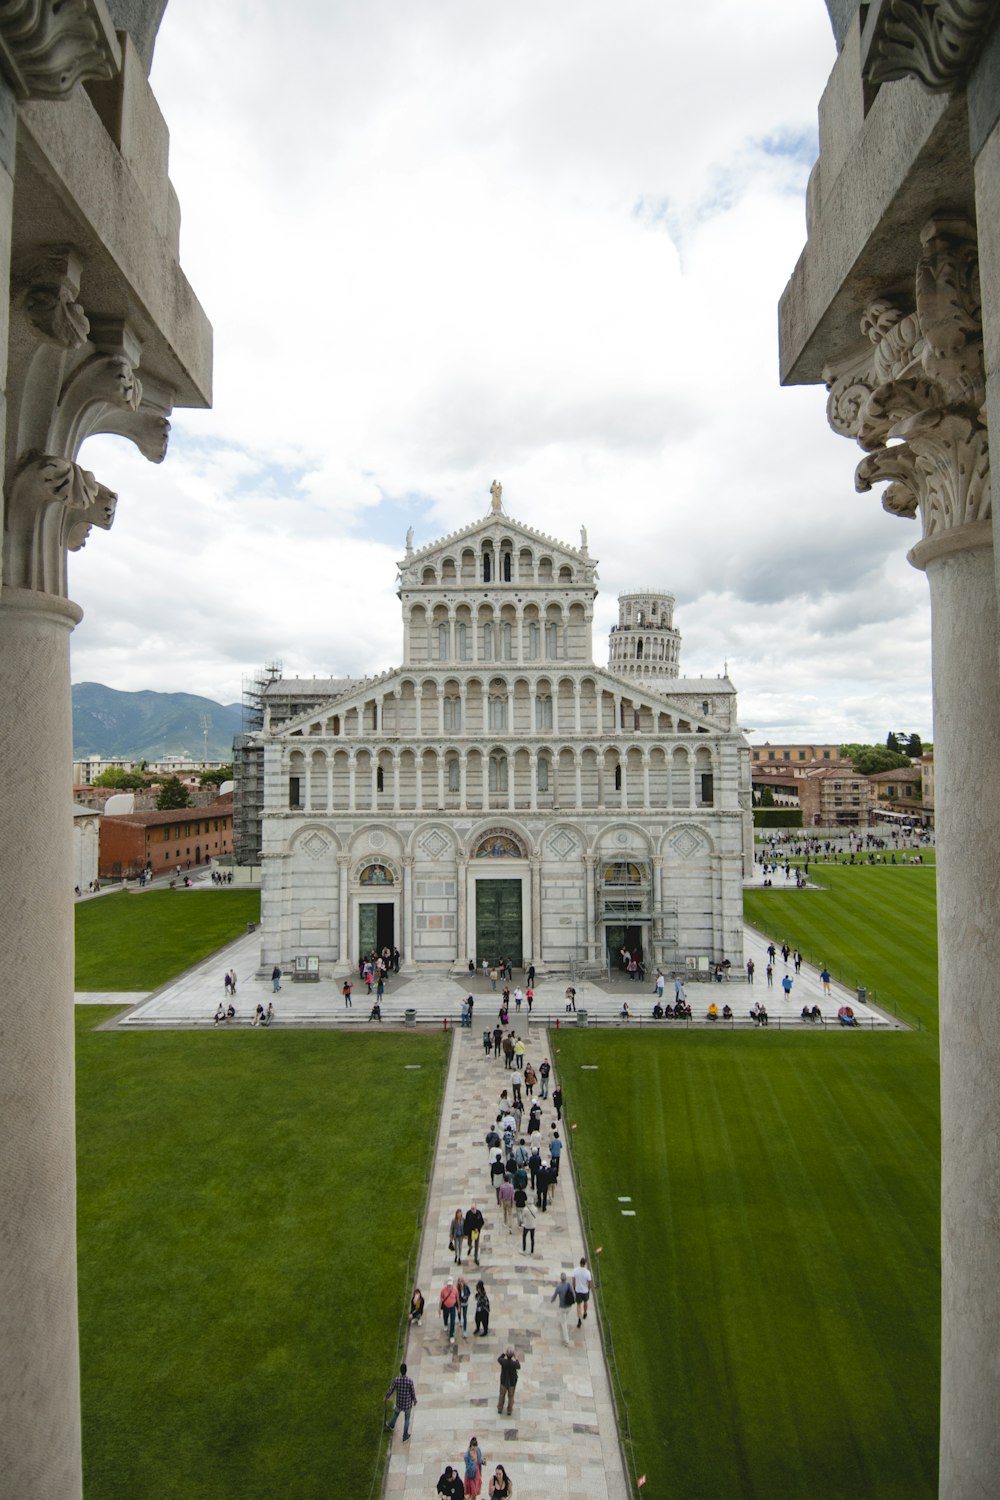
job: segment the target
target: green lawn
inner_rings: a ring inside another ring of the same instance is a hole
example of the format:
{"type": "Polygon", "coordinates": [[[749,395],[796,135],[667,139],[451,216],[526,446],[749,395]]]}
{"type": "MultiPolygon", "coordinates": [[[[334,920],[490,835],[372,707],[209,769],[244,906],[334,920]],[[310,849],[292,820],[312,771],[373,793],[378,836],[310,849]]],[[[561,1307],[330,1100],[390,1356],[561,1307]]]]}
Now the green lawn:
{"type": "Polygon", "coordinates": [[[937,1032],[937,1003],[936,870],[932,867],[848,867],[810,864],[810,879],[823,889],[755,889],[744,893],[745,920],[779,943],[784,937],[801,951],[808,962],[829,967],[835,978],[851,986],[865,985],[881,1004],[937,1032]]]}
{"type": "MultiPolygon", "coordinates": [[[[600,1244],[600,1299],[612,1331],[637,1472],[648,1474],[644,1495],[733,1500],[930,1500],[936,1495],[939,1345],[939,1131],[936,1033],[930,1029],[909,1033],[649,1032],[561,1033],[560,1058],[592,1250],[600,1244]],[[623,1217],[621,1195],[630,1196],[635,1218],[623,1217]]],[[[886,995],[896,994],[930,1026],[934,1019],[933,872],[889,869],[832,871],[829,892],[755,891],[747,915],[765,931],[815,953],[886,995]]]]}
{"type": "Polygon", "coordinates": [[[395,1371],[397,1326],[409,1296],[407,1261],[423,1211],[426,1174],[447,1060],[447,1038],[440,1034],[356,1036],[328,1032],[94,1033],[110,1010],[78,1012],[78,1150],[80,1303],[86,1500],[278,1500],[321,1500],[369,1493],[381,1437],[382,1395],[395,1371]]]}
{"type": "Polygon", "coordinates": [[[78,903],[75,909],[76,929],[76,989],[83,991],[133,991],[154,989],[246,931],[247,923],[259,921],[259,892],[253,889],[214,889],[201,891],[168,890],[124,892],[78,903]]]}

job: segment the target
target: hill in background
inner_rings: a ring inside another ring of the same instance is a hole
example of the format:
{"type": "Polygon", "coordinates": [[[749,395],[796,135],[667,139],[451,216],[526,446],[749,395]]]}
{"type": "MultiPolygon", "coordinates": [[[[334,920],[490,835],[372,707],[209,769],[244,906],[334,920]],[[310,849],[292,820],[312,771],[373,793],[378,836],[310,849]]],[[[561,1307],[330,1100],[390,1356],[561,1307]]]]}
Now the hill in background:
{"type": "Polygon", "coordinates": [[[241,732],[242,720],[240,704],[223,705],[201,696],[182,693],[163,693],[152,691],[124,692],[95,683],[83,682],[72,685],[74,758],[96,754],[103,757],[154,760],[164,756],[187,753],[196,761],[206,757],[206,743],[202,719],[208,719],[207,759],[231,760],[233,736],[241,732]]]}

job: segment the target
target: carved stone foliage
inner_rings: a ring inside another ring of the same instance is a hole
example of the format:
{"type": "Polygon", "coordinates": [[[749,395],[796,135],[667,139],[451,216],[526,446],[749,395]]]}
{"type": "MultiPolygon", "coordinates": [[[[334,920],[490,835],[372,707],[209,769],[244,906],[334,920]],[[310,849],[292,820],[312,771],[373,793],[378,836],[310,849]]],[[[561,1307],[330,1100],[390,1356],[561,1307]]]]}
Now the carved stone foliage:
{"type": "Polygon", "coordinates": [[[111,79],[121,64],[116,42],[97,7],[89,0],[0,0],[0,59],[20,98],[63,99],[81,81],[111,79]]]}
{"type": "Polygon", "coordinates": [[[66,552],[82,548],[93,524],[109,530],[113,521],[117,497],[90,473],[68,459],[46,455],[28,455],[20,467],[7,496],[6,533],[3,554],[3,585],[27,589],[67,597],[66,552]]]}
{"type": "Polygon", "coordinates": [[[910,76],[917,78],[929,92],[946,92],[962,82],[977,53],[988,26],[997,13],[996,0],[881,0],[872,30],[864,72],[869,82],[876,86],[888,81],[910,76]]]}
{"type": "Polygon", "coordinates": [[[19,294],[13,303],[20,321],[12,330],[10,370],[4,563],[4,580],[13,585],[66,595],[65,551],[81,549],[94,525],[107,529],[112,525],[116,498],[76,462],[81,446],[90,435],[112,433],[130,438],[149,461],[161,462],[166,452],[173,392],[154,378],[142,381],[137,373],[142,351],[140,341],[126,321],[88,313],[79,299],[84,267],[71,246],[48,248],[16,276],[19,294]]]}
{"type": "Polygon", "coordinates": [[[920,514],[926,538],[991,516],[988,436],[984,411],[985,387],[977,249],[974,229],[966,220],[933,219],[921,231],[922,252],[916,266],[912,309],[895,298],[878,298],[865,309],[860,325],[866,341],[823,371],[829,389],[828,416],[834,431],[855,438],[868,455],[856,469],[856,488],[863,493],[882,481],[890,482],[882,500],[886,511],[909,518],[920,514]]]}

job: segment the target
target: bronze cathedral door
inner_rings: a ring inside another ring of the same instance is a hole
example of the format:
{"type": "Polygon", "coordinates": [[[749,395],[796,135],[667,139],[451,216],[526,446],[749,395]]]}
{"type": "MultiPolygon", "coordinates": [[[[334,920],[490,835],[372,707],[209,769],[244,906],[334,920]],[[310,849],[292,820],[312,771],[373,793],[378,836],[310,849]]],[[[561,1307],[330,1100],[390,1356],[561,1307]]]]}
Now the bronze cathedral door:
{"type": "Polygon", "coordinates": [[[480,879],[475,882],[476,902],[476,962],[478,967],[484,958],[492,965],[501,957],[507,957],[513,965],[521,966],[523,962],[522,923],[522,887],[520,879],[480,879]]]}

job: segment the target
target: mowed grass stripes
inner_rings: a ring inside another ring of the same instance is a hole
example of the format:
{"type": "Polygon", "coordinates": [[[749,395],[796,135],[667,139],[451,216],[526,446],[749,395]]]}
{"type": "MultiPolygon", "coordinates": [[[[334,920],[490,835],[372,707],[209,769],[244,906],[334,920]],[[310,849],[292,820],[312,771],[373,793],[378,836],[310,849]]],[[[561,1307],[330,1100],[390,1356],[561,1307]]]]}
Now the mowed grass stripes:
{"type": "Polygon", "coordinates": [[[410,1294],[405,1267],[423,1209],[427,1167],[446,1066],[447,1039],[439,1034],[361,1036],[329,1032],[95,1033],[90,1029],[110,1012],[78,1012],[78,1151],[80,1303],[86,1500],[270,1500],[285,1496],[308,1500],[369,1493],[381,1434],[382,1396],[394,1372],[395,1331],[410,1294]]]}
{"type": "MultiPolygon", "coordinates": [[[[599,1299],[610,1324],[638,1472],[648,1475],[643,1494],[751,1500],[929,1500],[936,1494],[939,1360],[939,1122],[935,1033],[650,1031],[639,1033],[564,1031],[556,1039],[591,1249],[601,1245],[599,1299]],[[619,1196],[629,1195],[635,1218],[623,1218],[619,1196]]],[[[890,870],[832,872],[830,892],[753,892],[758,926],[870,985],[935,1024],[936,977],[933,959],[933,875],[890,870]]]]}

